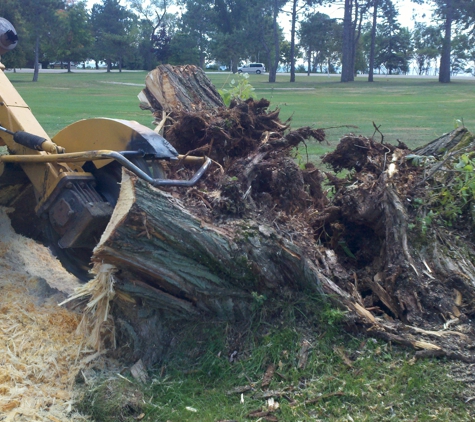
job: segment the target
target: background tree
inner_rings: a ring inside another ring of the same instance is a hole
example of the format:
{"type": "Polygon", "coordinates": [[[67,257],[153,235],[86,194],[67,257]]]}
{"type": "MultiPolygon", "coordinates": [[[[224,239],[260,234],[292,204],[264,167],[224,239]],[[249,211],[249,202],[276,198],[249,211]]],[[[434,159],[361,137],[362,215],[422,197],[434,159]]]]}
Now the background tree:
{"type": "Polygon", "coordinates": [[[215,35],[210,45],[214,57],[220,61],[229,64],[231,70],[235,73],[241,60],[246,59],[249,46],[249,42],[257,42],[249,39],[249,20],[250,12],[253,8],[253,4],[246,0],[214,0],[213,6],[212,21],[213,25],[216,30],[215,35]]]}
{"type": "Polygon", "coordinates": [[[472,48],[473,48],[468,34],[462,34],[464,33],[454,36],[452,40],[451,53],[451,75],[456,75],[460,73],[463,73],[467,70],[471,56],[473,51],[472,48]]]}
{"type": "Polygon", "coordinates": [[[110,72],[113,63],[117,62],[120,72],[122,69],[122,61],[125,55],[129,52],[133,45],[132,28],[135,22],[135,15],[119,4],[119,0],[103,0],[101,4],[95,4],[92,9],[91,16],[91,21],[95,38],[95,45],[94,49],[97,60],[104,60],[107,64],[107,72],[110,72]]]}
{"type": "MultiPolygon", "coordinates": [[[[287,72],[290,70],[291,66],[292,59],[291,48],[291,43],[285,39],[281,41],[280,46],[280,63],[283,68],[287,72]]],[[[298,45],[296,49],[298,50],[298,45]]],[[[295,58],[294,56],[294,60],[295,62],[295,58]]],[[[294,68],[294,72],[295,74],[295,70],[294,68]]]]}
{"type": "Polygon", "coordinates": [[[354,81],[357,45],[358,45],[361,33],[363,19],[370,6],[370,0],[366,1],[356,0],[344,0],[344,7],[343,29],[342,44],[342,61],[341,82],[347,82],[354,81]]]}
{"type": "Polygon", "coordinates": [[[385,1],[382,5],[382,22],[378,27],[376,38],[377,53],[375,57],[375,65],[378,67],[384,66],[388,74],[401,73],[407,73],[409,70],[409,63],[412,57],[412,53],[411,32],[406,28],[401,28],[397,19],[399,14],[392,1],[385,1]]]}
{"type": "Polygon", "coordinates": [[[147,65],[147,69],[151,70],[157,62],[164,63],[168,61],[170,54],[170,46],[175,29],[177,20],[175,15],[168,12],[169,8],[176,3],[172,0],[128,0],[129,6],[139,18],[140,22],[142,36],[144,37],[140,42],[142,51],[146,54],[144,60],[147,65]]]}
{"type": "Polygon", "coordinates": [[[341,48],[341,24],[327,15],[319,12],[308,14],[305,20],[301,22],[298,34],[300,40],[300,44],[306,53],[307,65],[307,73],[313,72],[317,72],[317,66],[322,73],[325,64],[329,73],[335,66],[335,61],[339,59],[341,48]]]}
{"type": "MultiPolygon", "coordinates": [[[[475,7],[472,0],[432,0],[431,2],[435,8],[434,10],[433,19],[442,23],[443,35],[440,58],[439,75],[439,82],[448,84],[451,80],[451,57],[452,39],[453,25],[455,24],[466,29],[473,28],[475,17],[475,7]]],[[[411,0],[419,4],[423,4],[425,0],[411,0]]]]}
{"type": "MultiPolygon", "coordinates": [[[[16,48],[11,51],[6,55],[1,58],[2,63],[8,68],[16,69],[16,68],[25,66],[29,50],[27,41],[29,37],[23,16],[21,14],[19,0],[3,0],[0,3],[0,16],[8,20],[15,28],[18,34],[20,42],[17,44],[16,48]]],[[[30,57],[34,57],[31,53],[30,57]]]]}
{"type": "MultiPolygon", "coordinates": [[[[254,3],[254,7],[249,17],[249,31],[248,36],[250,41],[247,48],[248,58],[257,62],[264,61],[269,72],[274,62],[275,49],[273,47],[275,41],[273,33],[274,29],[274,23],[272,15],[272,5],[264,1],[259,1],[254,3]],[[252,41],[253,40],[258,40],[258,42],[252,41]]],[[[279,47],[280,61],[290,60],[290,56],[286,58],[283,56],[287,51],[290,55],[290,49],[287,42],[287,48],[285,45],[283,52],[279,47]]],[[[279,45],[285,42],[282,33],[281,28],[278,28],[278,35],[279,45]]]]}
{"type": "Polygon", "coordinates": [[[276,74],[279,66],[280,48],[280,35],[281,31],[277,19],[282,6],[285,4],[285,0],[271,0],[270,4],[271,6],[272,25],[273,57],[269,64],[269,83],[276,83],[276,74]]]}
{"type": "Polygon", "coordinates": [[[431,63],[436,61],[440,54],[442,42],[442,38],[440,28],[431,25],[427,25],[423,23],[417,22],[412,33],[413,46],[414,50],[413,58],[415,61],[417,68],[417,72],[419,75],[428,74],[431,67],[431,63]]]}
{"type": "Polygon", "coordinates": [[[38,81],[39,71],[40,47],[40,42],[47,37],[50,31],[58,25],[58,16],[57,11],[64,8],[64,2],[59,0],[21,0],[18,5],[25,23],[25,27],[32,38],[34,43],[34,65],[33,82],[38,81]]]}
{"type": "Polygon", "coordinates": [[[444,20],[444,34],[440,61],[439,78],[439,82],[444,83],[450,82],[451,70],[451,48],[452,26],[456,12],[454,2],[454,0],[447,0],[438,2],[438,8],[437,12],[444,20]]]}
{"type": "Polygon", "coordinates": [[[321,4],[321,0],[290,0],[291,9],[290,13],[291,19],[290,44],[290,82],[295,82],[296,41],[296,36],[298,19],[300,15],[303,10],[308,10],[309,6],[317,4],[321,4]]]}
{"type": "Polygon", "coordinates": [[[163,20],[159,28],[154,33],[152,39],[152,45],[153,53],[155,57],[159,63],[168,63],[171,53],[171,45],[174,34],[175,34],[176,20],[171,18],[171,16],[167,16],[167,18],[163,20]]]}
{"type": "Polygon", "coordinates": [[[85,2],[78,2],[67,6],[64,10],[57,10],[58,24],[51,32],[50,37],[52,33],[55,41],[50,43],[50,49],[54,49],[54,54],[56,58],[67,63],[68,72],[71,72],[71,62],[77,62],[85,60],[89,57],[89,51],[93,41],[92,30],[88,14],[86,8],[85,2]]]}
{"type": "Polygon", "coordinates": [[[195,55],[197,50],[199,56],[198,63],[200,67],[204,69],[207,56],[209,55],[209,51],[210,39],[215,31],[212,23],[213,19],[213,11],[211,5],[208,1],[198,0],[186,0],[185,6],[186,10],[182,16],[182,24],[181,33],[186,37],[188,49],[192,48],[192,54],[195,55]]]}
{"type": "Polygon", "coordinates": [[[196,44],[196,40],[192,35],[179,31],[176,32],[171,40],[169,48],[169,57],[168,62],[173,65],[185,64],[192,64],[204,68],[205,66],[204,57],[196,44]]]}
{"type": "Polygon", "coordinates": [[[368,77],[368,82],[373,82],[374,80],[375,53],[376,33],[377,27],[378,7],[379,9],[380,0],[372,0],[372,20],[370,40],[369,66],[368,77]]]}

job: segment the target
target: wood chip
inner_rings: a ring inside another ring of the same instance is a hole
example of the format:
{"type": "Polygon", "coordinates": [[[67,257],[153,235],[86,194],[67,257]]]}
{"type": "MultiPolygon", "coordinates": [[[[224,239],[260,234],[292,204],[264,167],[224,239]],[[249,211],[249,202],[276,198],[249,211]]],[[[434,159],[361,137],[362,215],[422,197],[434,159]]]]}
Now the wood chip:
{"type": "Polygon", "coordinates": [[[307,364],[309,351],[311,350],[312,346],[310,342],[308,340],[304,339],[301,344],[301,348],[298,354],[298,359],[299,357],[298,363],[298,367],[299,369],[303,369],[305,368],[307,364]]]}
{"type": "Polygon", "coordinates": [[[441,347],[438,346],[431,343],[420,341],[413,341],[412,343],[414,347],[423,349],[428,350],[441,350],[441,347]]]}
{"type": "Polygon", "coordinates": [[[141,359],[135,363],[131,368],[130,371],[133,377],[138,381],[144,384],[148,382],[149,378],[147,371],[141,359]]]}
{"type": "Polygon", "coordinates": [[[74,312],[58,306],[59,291],[51,297],[51,284],[57,289],[64,282],[67,293],[72,293],[75,286],[80,284],[71,282],[71,275],[65,271],[47,249],[29,239],[16,235],[10,226],[8,218],[0,207],[0,316],[0,354],[2,362],[0,366],[0,421],[41,421],[66,422],[84,420],[82,416],[71,412],[72,390],[77,374],[88,365],[82,360],[94,354],[93,350],[84,347],[85,338],[76,332],[81,316],[74,312]]]}
{"type": "Polygon", "coordinates": [[[247,385],[243,386],[239,386],[232,389],[226,392],[227,395],[238,394],[240,394],[251,390],[254,388],[250,385],[247,385]]]}
{"type": "Polygon", "coordinates": [[[326,394],[323,394],[319,396],[305,401],[305,404],[313,404],[325,399],[336,396],[342,396],[346,393],[339,391],[335,392],[329,393],[326,394]]]}
{"type": "Polygon", "coordinates": [[[265,389],[266,388],[269,386],[275,372],[275,365],[271,364],[270,364],[267,369],[265,373],[261,384],[261,388],[265,389]]]}
{"type": "Polygon", "coordinates": [[[348,304],[351,310],[351,305],[353,305],[353,310],[354,310],[361,316],[373,323],[376,323],[375,317],[368,311],[362,306],[355,302],[356,303],[348,304]]]}
{"type": "Polygon", "coordinates": [[[353,367],[352,362],[346,354],[342,347],[340,347],[334,346],[333,349],[342,359],[345,365],[346,365],[351,368],[353,367]]]}
{"type": "Polygon", "coordinates": [[[288,392],[277,390],[267,390],[269,391],[259,392],[253,395],[254,400],[255,399],[267,399],[273,397],[279,397],[283,396],[288,392]]]}

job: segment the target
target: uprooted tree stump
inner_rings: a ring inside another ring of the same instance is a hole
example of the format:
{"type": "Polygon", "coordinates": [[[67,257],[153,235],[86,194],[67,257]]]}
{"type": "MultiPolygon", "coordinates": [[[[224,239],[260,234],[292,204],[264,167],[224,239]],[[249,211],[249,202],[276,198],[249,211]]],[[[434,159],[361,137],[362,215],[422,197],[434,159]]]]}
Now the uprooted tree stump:
{"type": "MultiPolygon", "coordinates": [[[[141,97],[143,107],[149,108],[156,116],[158,128],[180,152],[208,155],[217,163],[195,188],[157,190],[124,170],[119,201],[109,225],[94,253],[94,262],[111,264],[116,268],[115,297],[112,308],[120,347],[133,359],[141,358],[149,365],[157,361],[169,346],[172,338],[187,321],[243,321],[252,312],[255,296],[264,295],[269,302],[315,291],[347,311],[349,326],[386,339],[415,347],[423,354],[442,355],[473,362],[474,333],[472,324],[475,272],[471,259],[475,254],[471,232],[464,224],[471,223],[471,205],[461,205],[459,215],[451,220],[430,208],[440,206],[429,189],[436,184],[451,185],[447,175],[462,153],[475,150],[472,136],[461,129],[439,140],[428,156],[414,153],[402,144],[391,146],[355,134],[344,137],[334,152],[327,154],[323,161],[337,173],[343,169],[350,171],[344,179],[318,169],[308,162],[302,170],[292,156],[293,149],[308,139],[324,140],[324,131],[307,128],[289,131],[288,123],[279,121],[279,110],[268,110],[269,102],[264,100],[233,101],[229,108],[203,103],[196,109],[179,105],[193,95],[168,97],[151,93],[161,91],[160,85],[148,86],[154,81],[171,80],[170,73],[178,73],[176,92],[184,93],[198,80],[200,86],[209,86],[197,69],[158,67],[141,97]],[[333,185],[333,196],[325,195],[324,183],[333,185]]],[[[166,168],[172,178],[185,177],[194,170],[181,163],[166,168]]]]}

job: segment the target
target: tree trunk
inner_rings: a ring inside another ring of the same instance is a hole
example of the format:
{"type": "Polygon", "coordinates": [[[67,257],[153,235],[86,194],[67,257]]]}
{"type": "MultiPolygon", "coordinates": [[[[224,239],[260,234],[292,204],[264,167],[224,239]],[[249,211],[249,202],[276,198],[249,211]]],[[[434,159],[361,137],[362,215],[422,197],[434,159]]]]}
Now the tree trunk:
{"type": "Polygon", "coordinates": [[[418,155],[439,157],[451,150],[462,141],[463,138],[469,133],[466,127],[459,127],[453,131],[445,134],[440,137],[421,147],[414,149],[414,152],[418,154],[418,155]]]}
{"type": "Polygon", "coordinates": [[[342,57],[342,65],[341,82],[347,82],[354,81],[354,70],[352,67],[352,61],[353,53],[352,53],[354,42],[354,35],[352,32],[353,25],[352,21],[353,5],[353,0],[345,0],[344,12],[343,27],[343,34],[342,57]]]}
{"type": "Polygon", "coordinates": [[[363,9],[361,9],[358,0],[354,0],[354,23],[352,27],[352,39],[353,37],[351,56],[351,67],[353,74],[353,81],[356,74],[356,53],[359,40],[361,33],[362,24],[363,16],[363,9]]]}
{"type": "Polygon", "coordinates": [[[190,213],[182,203],[171,195],[154,188],[130,174],[124,174],[121,185],[120,207],[114,215],[108,228],[94,252],[94,261],[111,263],[121,270],[121,275],[117,287],[145,300],[151,299],[150,306],[163,308],[176,317],[187,319],[206,315],[227,320],[240,320],[250,313],[253,302],[253,292],[273,296],[273,291],[310,289],[319,292],[335,290],[333,284],[320,280],[315,265],[305,257],[305,253],[298,246],[278,235],[272,227],[263,225],[251,227],[244,233],[237,227],[229,226],[225,227],[213,226],[190,213]]]}
{"type": "Polygon", "coordinates": [[[311,70],[311,55],[312,53],[310,49],[309,49],[308,53],[307,62],[307,76],[310,76],[311,70]]]}
{"type": "Polygon", "coordinates": [[[238,65],[238,58],[234,56],[231,60],[231,69],[232,73],[237,73],[238,65]]]}
{"type": "Polygon", "coordinates": [[[164,65],[160,65],[147,75],[145,82],[146,87],[139,97],[144,108],[151,108],[156,111],[163,111],[168,112],[180,110],[191,111],[195,111],[207,109],[211,109],[224,106],[223,100],[214,86],[206,76],[203,70],[192,65],[178,66],[164,65]]]}
{"type": "MultiPolygon", "coordinates": [[[[117,298],[113,308],[121,343],[133,359],[142,358],[146,364],[153,364],[169,346],[171,339],[186,322],[201,321],[243,321],[252,313],[258,297],[263,297],[269,303],[287,297],[314,292],[328,298],[336,305],[352,312],[354,322],[369,329],[372,334],[393,341],[472,361],[474,357],[466,347],[469,338],[463,333],[429,331],[434,334],[430,341],[416,336],[428,328],[461,315],[460,303],[453,291],[460,292],[467,303],[475,300],[475,267],[467,258],[473,251],[469,248],[466,257],[450,257],[441,253],[447,241],[453,242],[451,249],[459,251],[455,238],[435,239],[428,249],[416,250],[411,242],[408,227],[409,218],[397,173],[391,172],[391,163],[386,162],[387,168],[377,179],[371,178],[356,189],[341,189],[327,208],[316,215],[314,226],[324,249],[292,241],[273,225],[255,221],[236,220],[217,224],[210,224],[192,212],[176,196],[154,188],[124,170],[119,201],[109,224],[94,252],[93,262],[112,264],[117,268],[115,288],[117,298]],[[376,318],[370,310],[388,315],[388,319],[376,318]],[[333,237],[326,242],[325,237],[331,233],[333,237]],[[318,234],[319,226],[324,234],[318,234]]],[[[378,173],[388,148],[365,138],[349,137],[344,139],[337,150],[325,159],[334,166],[342,154],[351,153],[354,163],[364,166],[375,166],[378,173]],[[361,161],[365,149],[371,151],[372,161],[361,161]]],[[[243,173],[255,175],[263,155],[256,154],[243,173]]],[[[392,147],[392,163],[400,161],[405,151],[392,147]]]]}
{"type": "Polygon", "coordinates": [[[444,83],[449,83],[451,78],[450,55],[451,57],[451,38],[453,15],[453,9],[452,0],[447,0],[446,4],[445,23],[444,25],[445,31],[442,48],[440,63],[439,82],[444,83]]]}
{"type": "Polygon", "coordinates": [[[274,55],[274,59],[269,70],[269,83],[276,83],[276,75],[278,67],[279,62],[280,48],[279,38],[278,27],[277,19],[279,10],[278,4],[278,0],[273,0],[273,35],[274,55]]]}
{"type": "Polygon", "coordinates": [[[32,81],[35,82],[39,81],[38,80],[39,72],[39,48],[40,38],[38,34],[36,37],[35,44],[35,48],[34,53],[35,51],[34,66],[34,72],[32,81]]]}
{"type": "Polygon", "coordinates": [[[134,331],[137,354],[133,358],[141,358],[153,364],[156,344],[163,344],[163,338],[168,336],[168,329],[179,321],[215,320],[236,321],[245,319],[252,313],[256,297],[263,295],[269,301],[287,292],[301,292],[305,290],[339,297],[342,301],[350,303],[351,298],[329,279],[320,273],[316,265],[299,246],[281,236],[271,226],[252,224],[243,232],[239,225],[212,226],[189,212],[180,200],[167,193],[154,188],[124,170],[119,201],[108,227],[94,251],[93,261],[111,264],[118,268],[117,281],[114,287],[119,292],[117,305],[120,309],[118,316],[122,321],[127,314],[129,336],[134,331]],[[159,327],[154,316],[161,314],[159,327]]]}
{"type": "Polygon", "coordinates": [[[375,51],[375,42],[376,34],[377,16],[378,4],[378,0],[374,0],[373,9],[373,16],[371,32],[371,44],[370,48],[369,67],[368,82],[374,82],[374,73],[375,51]]]}
{"type": "Polygon", "coordinates": [[[295,82],[295,34],[296,30],[297,10],[297,4],[298,0],[293,0],[292,4],[291,25],[291,33],[290,56],[291,63],[290,76],[290,82],[295,82]]]}

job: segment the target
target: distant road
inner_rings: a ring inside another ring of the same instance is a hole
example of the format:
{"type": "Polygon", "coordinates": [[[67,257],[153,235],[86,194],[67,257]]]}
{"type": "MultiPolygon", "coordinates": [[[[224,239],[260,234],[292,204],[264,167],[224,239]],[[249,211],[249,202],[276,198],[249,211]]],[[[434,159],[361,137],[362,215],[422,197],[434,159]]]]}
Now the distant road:
{"type": "MultiPolygon", "coordinates": [[[[106,69],[98,69],[100,70],[92,69],[76,69],[72,68],[72,73],[107,73],[106,69]]],[[[15,73],[13,72],[22,73],[33,73],[34,70],[31,68],[18,68],[14,70],[12,69],[6,69],[5,72],[8,73],[15,73]]],[[[40,69],[38,73],[67,73],[67,69],[40,69]]],[[[123,73],[128,72],[141,72],[143,71],[131,70],[122,70],[123,73]]],[[[111,73],[121,73],[117,70],[112,70],[111,73]]]]}
{"type": "MultiPolygon", "coordinates": [[[[385,75],[375,74],[373,78],[410,78],[433,79],[438,79],[438,75],[385,75]]],[[[107,73],[106,69],[72,69],[72,73],[107,73]]],[[[311,73],[309,76],[305,73],[296,73],[297,76],[313,77],[326,77],[333,76],[331,77],[340,76],[337,74],[330,74],[330,75],[319,73],[311,73]]],[[[40,69],[40,73],[67,73],[67,69],[40,69]]],[[[473,79],[475,82],[475,77],[470,75],[457,75],[450,77],[453,79],[473,79]]],[[[33,73],[33,69],[29,68],[22,68],[20,69],[16,69],[16,72],[21,73],[33,73]]],[[[211,71],[205,73],[214,74],[232,74],[232,72],[225,72],[211,71]]],[[[363,74],[356,76],[355,80],[363,79],[367,79],[369,75],[363,74]]],[[[131,72],[142,72],[142,70],[129,70],[123,69],[122,73],[131,72]]],[[[279,73],[277,75],[290,76],[290,73],[279,73]]],[[[110,72],[113,73],[120,73],[116,68],[110,72]]],[[[7,69],[6,73],[13,73],[13,69],[7,69]]]]}

